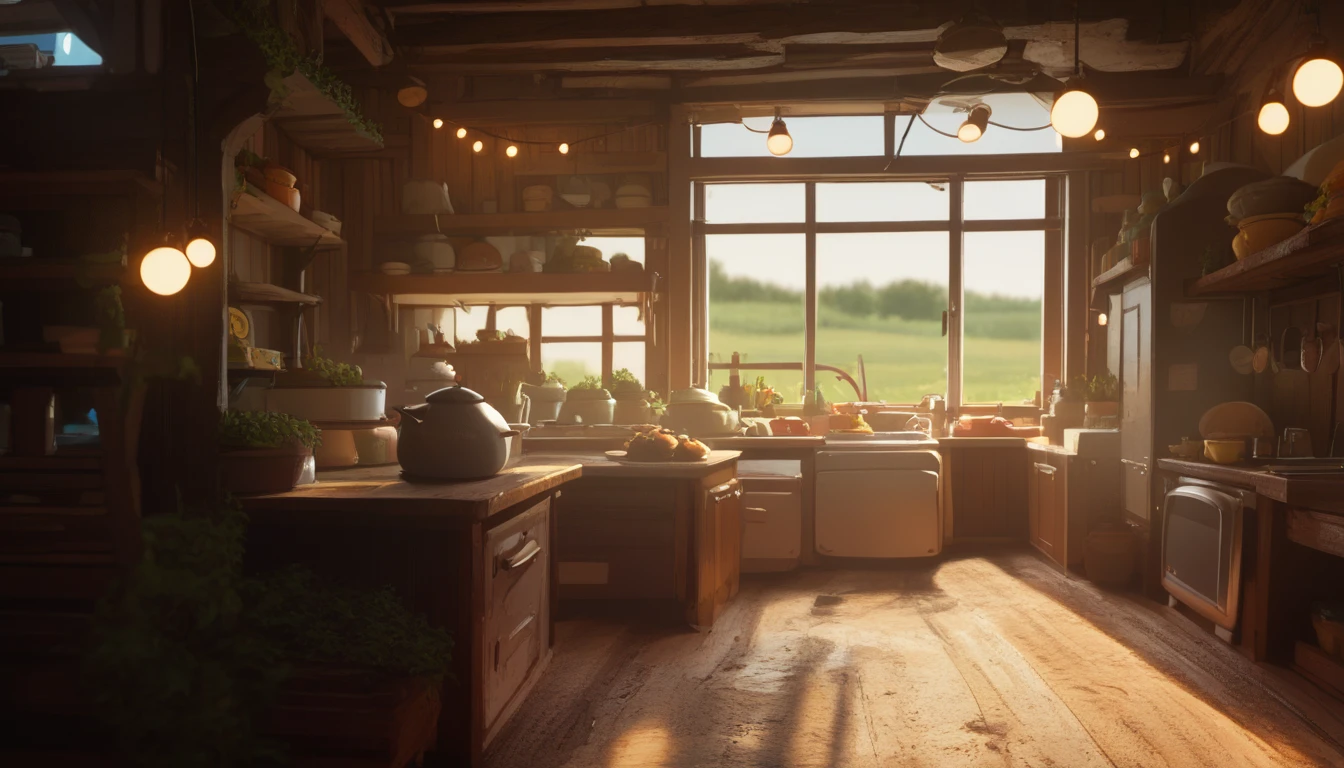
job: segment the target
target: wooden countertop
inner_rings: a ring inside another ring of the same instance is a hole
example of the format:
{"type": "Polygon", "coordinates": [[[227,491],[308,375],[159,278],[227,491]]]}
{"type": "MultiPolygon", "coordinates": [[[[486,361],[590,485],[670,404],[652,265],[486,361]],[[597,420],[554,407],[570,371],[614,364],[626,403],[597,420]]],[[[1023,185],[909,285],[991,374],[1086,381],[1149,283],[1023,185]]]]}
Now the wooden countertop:
{"type": "Polygon", "coordinates": [[[1030,438],[1026,440],[1025,445],[1028,449],[1043,452],[1060,455],[1071,456],[1076,456],[1077,452],[1069,450],[1066,446],[1044,442],[1046,438],[1030,438]]]}
{"type": "Polygon", "coordinates": [[[938,437],[939,447],[952,448],[1011,448],[1025,445],[1027,438],[1006,436],[993,436],[991,437],[938,437]]]}
{"type": "Polygon", "coordinates": [[[807,436],[750,436],[707,438],[702,440],[713,449],[746,451],[750,450],[785,449],[817,449],[825,447],[826,439],[823,435],[807,436]]]}
{"type": "Polygon", "coordinates": [[[1278,475],[1250,465],[1222,465],[1205,462],[1166,458],[1156,461],[1159,469],[1189,477],[1216,482],[1252,490],[1258,495],[1294,506],[1341,512],[1344,508],[1344,475],[1278,475]]]}
{"type": "Polygon", "coordinates": [[[396,527],[448,527],[484,519],[582,475],[582,465],[575,456],[525,456],[520,463],[491,478],[472,481],[410,481],[402,478],[400,466],[369,467],[318,473],[318,483],[299,487],[290,492],[242,499],[243,508],[255,519],[271,522],[320,522],[373,524],[396,527]]]}
{"type": "Polygon", "coordinates": [[[529,454],[530,459],[541,460],[548,459],[556,463],[577,462],[581,464],[583,478],[623,478],[698,479],[718,471],[739,458],[740,451],[712,450],[706,462],[653,462],[645,464],[620,463],[607,458],[604,454],[592,453],[529,454]]]}

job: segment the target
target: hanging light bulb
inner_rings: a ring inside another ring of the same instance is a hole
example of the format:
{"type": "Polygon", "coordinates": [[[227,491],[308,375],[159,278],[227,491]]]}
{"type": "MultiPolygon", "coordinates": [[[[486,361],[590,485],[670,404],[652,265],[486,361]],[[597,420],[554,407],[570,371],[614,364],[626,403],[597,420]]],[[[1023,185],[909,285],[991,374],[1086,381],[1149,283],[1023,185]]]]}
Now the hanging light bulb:
{"type": "Polygon", "coordinates": [[[1171,160],[1170,153],[1163,153],[1163,164],[1170,164],[1171,160]]]}
{"type": "Polygon", "coordinates": [[[971,109],[967,118],[958,129],[957,137],[965,143],[973,143],[981,138],[987,128],[991,112],[990,108],[984,104],[977,104],[971,109]]]}
{"type": "Polygon", "coordinates": [[[432,123],[434,129],[438,130],[442,128],[445,122],[440,118],[435,118],[432,123]]]}
{"type": "Polygon", "coordinates": [[[1087,91],[1075,86],[1071,86],[1056,98],[1051,110],[1050,122],[1057,132],[1068,138],[1080,138],[1093,131],[1099,117],[1099,107],[1096,101],[1087,91]]]}
{"type": "Polygon", "coordinates": [[[479,140],[476,140],[473,145],[472,148],[474,152],[478,153],[482,151],[484,147],[483,142],[479,140]]]}
{"type": "Polygon", "coordinates": [[[512,158],[516,157],[519,151],[517,146],[513,145],[509,145],[506,149],[505,153],[507,157],[512,158]]]}
{"type": "Polygon", "coordinates": [[[1319,107],[1331,103],[1340,93],[1344,85],[1344,71],[1337,62],[1326,56],[1318,47],[1313,53],[1308,54],[1297,68],[1292,79],[1292,88],[1295,96],[1299,102],[1308,107],[1319,107]]]}
{"type": "Polygon", "coordinates": [[[208,233],[203,221],[196,219],[187,226],[187,244],[184,250],[186,257],[191,264],[198,268],[204,268],[213,263],[216,257],[216,249],[213,243],[208,237],[208,233]]]}
{"type": "Polygon", "coordinates": [[[456,132],[456,137],[461,140],[467,136],[467,129],[464,127],[459,127],[456,132]]]}
{"type": "Polygon", "coordinates": [[[1139,148],[1135,147],[1131,147],[1129,151],[1129,157],[1132,159],[1137,159],[1141,154],[1139,148]]]}
{"type": "Polygon", "coordinates": [[[570,149],[569,143],[561,143],[558,148],[559,154],[568,154],[570,149]]]}
{"type": "Polygon", "coordinates": [[[767,136],[767,149],[772,155],[779,156],[787,155],[793,149],[793,141],[788,131],[787,126],[777,110],[776,115],[767,136]]]}
{"type": "Polygon", "coordinates": [[[1079,138],[1092,132],[1096,126],[1099,116],[1099,107],[1094,97],[1082,88],[1082,75],[1080,53],[1080,27],[1081,21],[1079,3],[1075,2],[1074,59],[1074,76],[1056,97],[1051,109],[1050,123],[1060,135],[1070,138],[1079,138]]]}
{"type": "Polygon", "coordinates": [[[1106,136],[1105,130],[1099,127],[1093,134],[1094,139],[1099,142],[1104,140],[1106,136]]]}
{"type": "Polygon", "coordinates": [[[1189,151],[1191,155],[1198,154],[1200,151],[1201,145],[1199,141],[1197,140],[1191,142],[1189,146],[1189,151]]]}
{"type": "Polygon", "coordinates": [[[140,274],[143,284],[153,293],[164,296],[171,296],[181,291],[190,279],[191,266],[185,254],[175,246],[165,245],[150,250],[141,261],[140,274]]]}
{"type": "Polygon", "coordinates": [[[1261,131],[1269,135],[1279,135],[1285,132],[1289,126],[1291,121],[1289,112],[1283,102],[1283,97],[1276,88],[1271,88],[1266,95],[1257,117],[1257,124],[1261,131]]]}
{"type": "Polygon", "coordinates": [[[1097,323],[1098,325],[1103,327],[1108,324],[1108,316],[1106,312],[1101,312],[1098,314],[1097,323]]]}

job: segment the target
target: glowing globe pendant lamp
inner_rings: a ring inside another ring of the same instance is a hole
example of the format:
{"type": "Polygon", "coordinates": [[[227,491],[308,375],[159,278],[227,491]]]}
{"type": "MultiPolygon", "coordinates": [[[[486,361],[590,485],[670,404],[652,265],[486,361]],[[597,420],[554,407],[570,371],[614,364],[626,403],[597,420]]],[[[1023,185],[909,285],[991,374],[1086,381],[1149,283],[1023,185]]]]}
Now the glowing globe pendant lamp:
{"type": "Polygon", "coordinates": [[[1257,117],[1257,124],[1261,131],[1268,135],[1282,135],[1291,123],[1290,114],[1278,89],[1271,88],[1263,101],[1257,117]]]}
{"type": "Polygon", "coordinates": [[[963,143],[972,143],[979,140],[983,136],[986,129],[991,115],[991,111],[988,105],[978,104],[971,109],[967,118],[958,129],[957,136],[963,143]]]}
{"type": "Polygon", "coordinates": [[[1057,96],[1051,109],[1050,123],[1060,135],[1070,138],[1080,138],[1093,132],[1099,118],[1099,106],[1095,98],[1082,87],[1082,77],[1079,48],[1080,42],[1080,16],[1077,2],[1075,2],[1075,32],[1074,37],[1075,57],[1074,76],[1057,96]]]}
{"type": "Polygon", "coordinates": [[[1332,103],[1344,87],[1344,69],[1321,49],[1318,48],[1305,57],[1295,71],[1292,80],[1292,88],[1294,95],[1301,104],[1310,107],[1320,107],[1332,103]]]}
{"type": "Polygon", "coordinates": [[[209,238],[204,222],[199,219],[195,219],[187,226],[187,243],[184,251],[188,260],[194,267],[203,268],[210,266],[216,258],[216,247],[209,238]]]}
{"type": "Polygon", "coordinates": [[[190,278],[191,266],[186,255],[179,249],[171,245],[163,245],[149,251],[141,261],[140,274],[143,284],[153,293],[164,296],[170,296],[178,293],[184,288],[190,278]]]}

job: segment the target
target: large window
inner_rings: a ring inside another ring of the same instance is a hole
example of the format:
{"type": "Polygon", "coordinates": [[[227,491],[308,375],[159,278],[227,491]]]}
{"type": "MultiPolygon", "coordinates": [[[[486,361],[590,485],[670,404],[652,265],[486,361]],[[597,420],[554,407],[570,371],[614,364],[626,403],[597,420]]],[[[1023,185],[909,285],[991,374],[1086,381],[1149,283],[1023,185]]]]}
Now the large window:
{"type": "Polygon", "coordinates": [[[808,363],[813,364],[813,385],[832,401],[855,400],[864,389],[869,400],[912,404],[928,393],[948,396],[956,404],[1033,403],[1042,387],[1042,316],[1047,248],[1059,247],[1060,223],[1049,198],[1060,186],[1043,178],[980,181],[951,178],[914,182],[796,182],[706,185],[703,197],[703,249],[707,291],[708,370],[711,386],[722,386],[735,353],[744,381],[761,375],[790,402],[800,402],[806,388],[808,363]],[[815,308],[815,326],[808,328],[808,306],[815,308]]]}

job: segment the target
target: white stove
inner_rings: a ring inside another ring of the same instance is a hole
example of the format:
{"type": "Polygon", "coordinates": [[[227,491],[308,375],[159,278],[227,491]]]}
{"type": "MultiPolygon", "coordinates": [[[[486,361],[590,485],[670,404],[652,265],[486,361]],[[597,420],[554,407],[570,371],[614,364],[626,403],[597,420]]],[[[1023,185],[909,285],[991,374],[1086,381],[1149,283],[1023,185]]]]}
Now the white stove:
{"type": "Polygon", "coordinates": [[[815,526],[817,550],[820,554],[841,557],[882,558],[928,557],[940,554],[943,536],[941,480],[941,463],[936,440],[921,432],[891,432],[871,434],[828,433],[825,448],[817,452],[815,526]]]}

